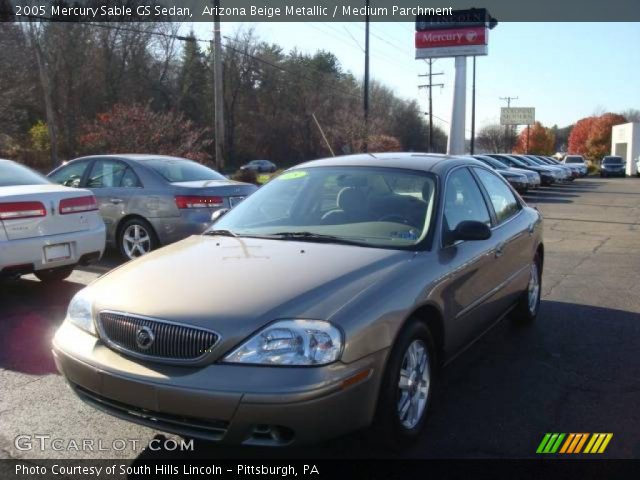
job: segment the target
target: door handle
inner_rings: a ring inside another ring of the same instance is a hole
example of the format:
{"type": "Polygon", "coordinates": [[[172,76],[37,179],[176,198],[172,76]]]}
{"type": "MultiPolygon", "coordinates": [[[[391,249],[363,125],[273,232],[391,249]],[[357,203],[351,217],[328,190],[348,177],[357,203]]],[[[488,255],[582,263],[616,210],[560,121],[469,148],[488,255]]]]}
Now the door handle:
{"type": "Polygon", "coordinates": [[[504,243],[500,243],[500,244],[496,246],[495,251],[495,257],[498,258],[502,256],[504,252],[504,243]]]}
{"type": "Polygon", "coordinates": [[[114,204],[119,204],[123,202],[123,200],[119,198],[110,198],[110,202],[114,204]]]}

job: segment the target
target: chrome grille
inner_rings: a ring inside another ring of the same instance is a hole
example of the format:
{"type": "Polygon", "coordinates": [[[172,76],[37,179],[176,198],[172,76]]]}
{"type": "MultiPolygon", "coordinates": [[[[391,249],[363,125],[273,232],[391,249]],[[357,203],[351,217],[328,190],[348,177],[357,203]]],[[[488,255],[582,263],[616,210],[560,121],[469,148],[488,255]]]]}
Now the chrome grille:
{"type": "Polygon", "coordinates": [[[111,347],[139,356],[171,360],[195,360],[207,354],[220,338],[217,334],[210,331],[148,318],[103,311],[99,315],[99,328],[101,336],[111,347]],[[151,333],[153,339],[148,346],[141,346],[138,337],[142,330],[151,333]]]}

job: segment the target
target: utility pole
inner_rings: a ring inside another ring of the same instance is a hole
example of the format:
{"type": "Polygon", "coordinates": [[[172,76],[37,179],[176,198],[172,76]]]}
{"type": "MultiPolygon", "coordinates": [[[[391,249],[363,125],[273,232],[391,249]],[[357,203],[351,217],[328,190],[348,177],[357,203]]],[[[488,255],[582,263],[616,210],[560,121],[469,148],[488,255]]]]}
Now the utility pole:
{"type": "Polygon", "coordinates": [[[427,84],[419,85],[418,88],[428,88],[428,98],[429,104],[428,108],[429,122],[429,128],[428,151],[429,153],[433,152],[433,117],[432,94],[432,88],[436,86],[443,87],[444,85],[443,83],[435,84],[432,83],[432,77],[436,75],[443,75],[443,72],[433,73],[432,68],[433,62],[436,60],[429,58],[427,62],[429,66],[429,74],[419,75],[419,77],[429,77],[429,83],[427,84]]]}
{"type": "MultiPolygon", "coordinates": [[[[509,125],[505,125],[505,134],[508,145],[506,145],[508,152],[506,153],[511,153],[512,147],[513,149],[512,142],[512,136],[511,132],[512,128],[511,129],[509,125]]],[[[517,101],[518,97],[512,97],[508,96],[506,97],[499,97],[500,100],[506,101],[507,105],[507,108],[510,108],[511,101],[516,99],[517,101]]]]}
{"type": "Polygon", "coordinates": [[[470,152],[471,156],[474,154],[475,142],[475,118],[476,96],[476,56],[473,56],[473,62],[472,85],[472,104],[471,127],[470,152]]]}
{"type": "Polygon", "coordinates": [[[217,13],[220,7],[220,0],[214,0],[214,82],[214,97],[215,147],[215,161],[217,170],[221,172],[225,165],[223,154],[224,140],[225,131],[223,113],[223,81],[222,58],[221,32],[220,29],[220,15],[217,13]]]}
{"type": "Polygon", "coordinates": [[[364,152],[368,152],[369,122],[369,51],[370,47],[369,42],[369,30],[370,26],[369,9],[370,0],[366,0],[365,3],[366,8],[365,25],[365,61],[364,84],[364,97],[363,101],[364,115],[364,152]]]}

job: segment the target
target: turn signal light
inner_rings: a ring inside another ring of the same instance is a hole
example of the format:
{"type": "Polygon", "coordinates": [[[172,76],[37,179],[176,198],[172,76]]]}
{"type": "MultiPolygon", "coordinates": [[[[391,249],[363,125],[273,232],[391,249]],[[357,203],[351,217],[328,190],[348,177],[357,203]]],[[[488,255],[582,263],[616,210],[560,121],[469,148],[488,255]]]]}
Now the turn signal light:
{"type": "Polygon", "coordinates": [[[42,217],[46,216],[46,210],[43,204],[37,201],[28,201],[24,202],[12,202],[0,203],[0,220],[10,220],[42,217]]]}
{"type": "Polygon", "coordinates": [[[93,195],[81,197],[69,198],[61,200],[59,207],[59,211],[61,215],[83,212],[94,211],[98,210],[98,207],[96,199],[93,195]]]}
{"type": "Polygon", "coordinates": [[[176,205],[179,209],[200,208],[219,207],[223,206],[223,197],[215,196],[175,196],[176,205]]]}

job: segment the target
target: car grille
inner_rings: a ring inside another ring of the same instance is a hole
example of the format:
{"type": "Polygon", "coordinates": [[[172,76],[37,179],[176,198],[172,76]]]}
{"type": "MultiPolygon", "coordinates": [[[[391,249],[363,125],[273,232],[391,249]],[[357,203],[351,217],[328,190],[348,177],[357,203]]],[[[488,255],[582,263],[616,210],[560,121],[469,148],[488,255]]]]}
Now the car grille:
{"type": "Polygon", "coordinates": [[[198,359],[206,355],[218,341],[219,337],[216,333],[207,330],[156,320],[111,312],[100,312],[99,317],[99,328],[101,335],[107,344],[117,349],[134,355],[160,359],[184,361],[190,361],[198,359]]]}
{"type": "Polygon", "coordinates": [[[220,441],[225,435],[229,425],[227,421],[205,419],[175,415],[153,411],[130,405],[104,397],[75,384],[71,384],[72,389],[82,400],[96,408],[117,417],[156,429],[190,437],[200,438],[212,441],[220,441]]]}

